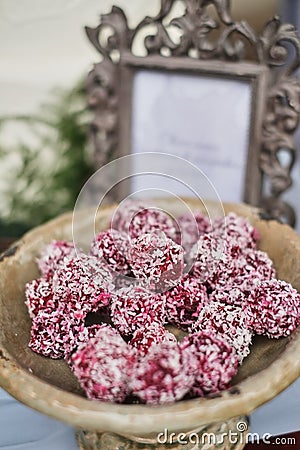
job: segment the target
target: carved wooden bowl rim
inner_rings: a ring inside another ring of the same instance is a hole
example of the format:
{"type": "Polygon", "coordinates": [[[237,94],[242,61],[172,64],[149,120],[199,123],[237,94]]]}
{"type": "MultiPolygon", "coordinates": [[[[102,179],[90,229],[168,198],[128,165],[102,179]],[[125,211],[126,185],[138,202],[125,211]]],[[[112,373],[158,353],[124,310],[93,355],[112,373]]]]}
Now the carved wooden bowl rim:
{"type": "MultiPolygon", "coordinates": [[[[165,427],[172,431],[189,430],[209,423],[226,420],[230,418],[251,413],[254,409],[271,399],[287,387],[300,376],[300,336],[299,329],[295,332],[283,351],[269,367],[245,379],[232,388],[213,398],[202,398],[178,402],[170,405],[158,406],[136,405],[122,405],[89,400],[44,381],[33,374],[10,354],[5,345],[5,328],[11,325],[4,322],[2,310],[5,303],[5,274],[10,267],[17,267],[21,272],[24,263],[33,259],[32,248],[38,243],[39,248],[47,242],[58,238],[57,230],[64,230],[64,233],[69,233],[72,220],[72,212],[61,216],[48,223],[29,232],[16,244],[15,248],[8,251],[2,258],[0,265],[0,385],[19,401],[41,412],[68,423],[75,427],[95,431],[103,431],[139,435],[161,432],[165,427]]],[[[279,245],[284,247],[285,242],[289,242],[300,257],[300,237],[288,226],[260,220],[256,210],[243,204],[224,204],[225,211],[234,210],[239,214],[249,217],[259,228],[272,233],[277,232],[281,239],[279,245]]],[[[109,216],[112,206],[102,210],[101,214],[109,216]]],[[[200,206],[194,201],[190,201],[191,207],[200,206]]]]}

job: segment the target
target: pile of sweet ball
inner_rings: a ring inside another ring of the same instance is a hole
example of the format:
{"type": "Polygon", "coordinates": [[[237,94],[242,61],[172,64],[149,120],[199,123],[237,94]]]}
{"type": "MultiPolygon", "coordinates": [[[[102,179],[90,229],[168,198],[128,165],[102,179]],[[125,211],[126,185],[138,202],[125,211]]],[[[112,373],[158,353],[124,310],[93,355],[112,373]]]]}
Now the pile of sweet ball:
{"type": "Polygon", "coordinates": [[[210,395],[228,388],[244,358],[249,354],[252,338],[255,333],[274,338],[290,335],[300,324],[300,295],[289,283],[276,279],[275,269],[268,255],[257,248],[259,237],[257,232],[247,220],[232,213],[210,222],[201,212],[195,212],[193,218],[186,214],[174,220],[163,211],[150,208],[137,202],[128,202],[125,208],[114,214],[113,226],[97,235],[93,241],[88,255],[75,250],[74,244],[63,241],[54,241],[47,246],[38,260],[41,277],[26,284],[26,302],[32,322],[29,346],[33,351],[50,358],[65,358],[88,398],[121,403],[137,402],[151,404],[165,404],[183,399],[210,395]],[[185,337],[178,342],[171,329],[180,329],[185,337]],[[89,325],[87,318],[98,318],[89,325]]]}

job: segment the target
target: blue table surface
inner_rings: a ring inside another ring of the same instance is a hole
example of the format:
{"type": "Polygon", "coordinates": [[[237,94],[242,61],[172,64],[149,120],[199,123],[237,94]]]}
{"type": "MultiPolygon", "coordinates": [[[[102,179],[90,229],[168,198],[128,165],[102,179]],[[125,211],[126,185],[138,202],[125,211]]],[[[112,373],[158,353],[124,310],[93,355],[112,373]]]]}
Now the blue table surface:
{"type": "MultiPolygon", "coordinates": [[[[39,413],[21,404],[15,400],[4,391],[0,389],[0,450],[77,450],[77,446],[73,428],[39,413]]],[[[300,430],[300,377],[295,383],[274,399],[256,410],[251,417],[251,431],[256,432],[260,434],[269,433],[273,435],[278,435],[300,430]]]]}

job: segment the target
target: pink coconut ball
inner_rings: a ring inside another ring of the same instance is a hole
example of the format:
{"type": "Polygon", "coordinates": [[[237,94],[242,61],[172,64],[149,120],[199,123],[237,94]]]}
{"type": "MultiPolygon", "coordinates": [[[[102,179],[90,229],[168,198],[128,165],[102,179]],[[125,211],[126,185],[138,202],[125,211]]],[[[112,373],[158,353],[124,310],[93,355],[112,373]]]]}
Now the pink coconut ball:
{"type": "Polygon", "coordinates": [[[129,259],[133,273],[137,278],[146,280],[149,289],[161,290],[165,290],[175,285],[179,281],[183,274],[184,264],[184,251],[182,247],[167,237],[162,233],[158,234],[145,234],[137,238],[132,241],[129,253],[129,259]]]}
{"type": "Polygon", "coordinates": [[[183,330],[187,330],[198,318],[200,312],[203,307],[208,301],[208,297],[207,290],[204,284],[198,279],[186,274],[176,286],[165,292],[167,317],[168,321],[183,330]]]}
{"type": "Polygon", "coordinates": [[[228,290],[232,287],[237,287],[246,294],[259,282],[265,279],[269,279],[275,276],[276,272],[272,261],[264,251],[251,248],[241,248],[237,244],[233,253],[231,243],[218,238],[213,233],[209,233],[202,236],[192,249],[191,256],[194,261],[191,271],[191,275],[198,278],[207,285],[210,290],[228,290]]]}
{"type": "Polygon", "coordinates": [[[141,211],[137,212],[133,217],[129,224],[128,232],[131,239],[135,239],[144,234],[149,233],[154,233],[157,231],[164,232],[167,237],[174,240],[176,239],[176,228],[174,223],[171,217],[160,209],[146,208],[141,211]]]}
{"type": "Polygon", "coordinates": [[[215,289],[209,296],[209,302],[217,302],[240,307],[244,307],[246,303],[246,296],[242,290],[238,287],[233,284],[227,283],[225,287],[221,285],[217,285],[215,289]]]}
{"type": "Polygon", "coordinates": [[[248,294],[256,285],[262,281],[271,279],[276,277],[276,273],[275,268],[273,262],[269,257],[266,252],[250,248],[246,248],[243,252],[239,258],[236,262],[236,266],[237,270],[235,274],[234,284],[240,287],[240,289],[244,292],[248,294]]]}
{"type": "Polygon", "coordinates": [[[101,323],[103,324],[96,324],[88,326],[84,325],[81,329],[80,334],[79,332],[76,336],[76,342],[74,346],[71,351],[66,353],[64,357],[65,360],[68,365],[71,365],[71,361],[72,355],[79,345],[85,342],[86,342],[95,336],[98,331],[105,324],[101,323]]]}
{"type": "Polygon", "coordinates": [[[176,242],[182,245],[185,251],[189,253],[194,244],[197,242],[200,236],[211,231],[211,223],[208,217],[199,211],[188,213],[183,214],[176,219],[178,227],[177,234],[176,242]]]}
{"type": "Polygon", "coordinates": [[[81,317],[76,317],[76,315],[69,315],[64,313],[63,309],[54,310],[44,309],[39,311],[32,321],[29,348],[35,352],[44,356],[54,359],[65,358],[76,347],[80,339],[79,335],[84,332],[84,322],[81,317]]]}
{"type": "Polygon", "coordinates": [[[247,326],[258,334],[263,334],[271,338],[276,338],[289,336],[300,324],[300,295],[292,285],[282,280],[273,279],[262,282],[253,289],[247,299],[247,305],[245,309],[247,321],[247,326]]]}
{"type": "Polygon", "coordinates": [[[127,238],[124,234],[117,231],[117,230],[110,229],[101,232],[96,236],[91,245],[90,254],[100,260],[103,264],[107,264],[109,268],[113,271],[119,272],[125,275],[130,274],[131,270],[130,266],[127,260],[126,255],[128,252],[129,243],[127,238]]]}
{"type": "Polygon", "coordinates": [[[138,213],[149,207],[148,202],[143,202],[139,200],[126,199],[121,202],[114,212],[111,218],[111,228],[116,230],[129,236],[129,225],[134,216],[138,213]]]}
{"type": "Polygon", "coordinates": [[[129,393],[129,383],[136,358],[136,351],[124,341],[117,331],[108,325],[104,325],[99,328],[94,336],[79,345],[78,349],[73,353],[70,359],[71,368],[77,379],[89,398],[103,401],[123,403],[129,393]]]}
{"type": "MultiPolygon", "coordinates": [[[[80,292],[69,289],[65,286],[57,288],[54,282],[39,279],[28,283],[26,291],[27,299],[26,303],[32,320],[31,329],[31,335],[29,346],[32,350],[38,353],[55,359],[65,357],[84,339],[87,332],[85,325],[85,320],[88,313],[107,306],[110,302],[111,295],[103,290],[93,297],[81,296],[80,292]]],[[[64,269],[60,269],[57,274],[64,269]]]]}
{"type": "Polygon", "coordinates": [[[209,330],[191,334],[183,339],[180,345],[183,351],[192,351],[197,361],[197,370],[194,383],[190,391],[193,396],[204,396],[209,394],[213,394],[228,388],[232,379],[236,375],[238,368],[238,361],[236,353],[232,346],[221,336],[209,330]]]}
{"type": "Polygon", "coordinates": [[[130,336],[136,331],[141,328],[148,327],[154,323],[163,324],[165,321],[165,299],[161,295],[150,292],[140,287],[133,286],[129,288],[125,288],[119,291],[118,294],[112,297],[111,306],[111,318],[113,323],[120,333],[125,336],[130,336]]]}
{"type": "Polygon", "coordinates": [[[58,308],[58,299],[54,297],[53,284],[51,279],[38,278],[40,279],[33,280],[27,283],[25,289],[26,300],[25,303],[28,309],[29,315],[32,320],[41,310],[48,309],[54,310],[58,308]]]}
{"type": "Polygon", "coordinates": [[[160,209],[151,207],[148,203],[143,203],[139,200],[135,201],[127,199],[119,205],[119,207],[112,218],[111,227],[127,235],[130,239],[134,239],[143,234],[159,231],[164,232],[166,236],[172,239],[176,239],[176,227],[174,222],[170,216],[160,209]]]}
{"type": "MultiPolygon", "coordinates": [[[[74,295],[74,290],[66,288],[66,286],[57,288],[57,280],[49,279],[37,279],[26,284],[26,302],[32,322],[31,327],[31,335],[29,346],[32,350],[38,353],[55,359],[67,356],[84,336],[85,329],[84,322],[87,314],[95,308],[108,304],[110,300],[110,294],[105,292],[98,292],[97,299],[86,301],[87,297],[81,298],[77,291],[74,295]]],[[[67,272],[60,268],[56,273],[56,277],[59,272],[65,276],[67,272]]]]}
{"type": "Polygon", "coordinates": [[[227,253],[227,247],[226,242],[210,233],[208,233],[201,236],[197,243],[193,247],[190,253],[189,260],[190,264],[192,264],[190,274],[204,283],[211,289],[213,290],[221,275],[222,277],[229,261],[233,258],[227,253]]]}
{"type": "Polygon", "coordinates": [[[224,339],[235,349],[240,364],[246,356],[250,353],[250,347],[252,340],[253,332],[248,327],[246,316],[244,309],[239,306],[216,301],[211,301],[203,307],[196,322],[190,327],[189,332],[198,332],[209,331],[219,336],[224,339]]]}
{"type": "Polygon", "coordinates": [[[165,341],[151,346],[148,352],[145,356],[138,359],[135,365],[130,382],[130,387],[133,393],[142,401],[148,404],[168,404],[179,400],[183,398],[193,386],[196,374],[197,366],[197,360],[189,349],[185,350],[176,342],[165,341]]]}
{"type": "Polygon", "coordinates": [[[104,266],[100,264],[96,257],[84,255],[78,257],[67,261],[62,268],[56,271],[53,278],[53,286],[55,298],[59,298],[61,302],[65,303],[65,310],[69,304],[69,311],[76,309],[84,313],[95,311],[110,304],[111,293],[114,289],[113,277],[109,270],[104,266]]]}
{"type": "Polygon", "coordinates": [[[227,263],[223,270],[219,270],[217,278],[216,276],[214,286],[216,290],[221,290],[228,291],[233,288],[239,288],[246,296],[258,284],[262,281],[274,278],[276,274],[274,266],[272,261],[265,252],[250,248],[245,248],[238,253],[234,258],[227,253],[227,263]]]}
{"type": "Polygon", "coordinates": [[[73,243],[62,240],[60,241],[54,241],[47,245],[43,251],[39,259],[37,260],[38,266],[43,277],[48,278],[53,276],[54,272],[62,266],[67,259],[74,258],[77,256],[77,253],[73,243]]]}
{"type": "Polygon", "coordinates": [[[156,322],[152,322],[149,326],[142,328],[137,329],[128,343],[132,346],[137,350],[139,355],[143,355],[147,354],[152,345],[158,344],[162,342],[176,342],[176,338],[174,334],[170,332],[161,324],[156,322]]]}
{"type": "Polygon", "coordinates": [[[231,242],[231,247],[236,245],[241,248],[256,248],[259,238],[259,234],[257,229],[253,227],[247,219],[243,217],[239,216],[232,212],[223,217],[218,218],[213,221],[212,227],[214,235],[231,242]]]}

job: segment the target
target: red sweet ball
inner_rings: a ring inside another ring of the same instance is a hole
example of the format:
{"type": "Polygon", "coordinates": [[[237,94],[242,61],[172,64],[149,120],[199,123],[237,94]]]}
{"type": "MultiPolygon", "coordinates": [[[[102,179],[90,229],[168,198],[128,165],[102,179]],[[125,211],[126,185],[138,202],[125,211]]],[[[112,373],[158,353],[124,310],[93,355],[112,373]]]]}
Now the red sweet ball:
{"type": "Polygon", "coordinates": [[[196,278],[186,275],[182,279],[175,287],[165,293],[166,302],[167,320],[183,330],[187,330],[197,319],[202,308],[208,301],[208,297],[206,287],[196,278]]]}
{"type": "Polygon", "coordinates": [[[111,303],[111,317],[112,321],[120,333],[125,336],[132,335],[137,330],[141,328],[147,327],[153,323],[159,323],[163,324],[165,320],[165,299],[159,294],[155,294],[140,287],[133,287],[120,290],[117,295],[113,295],[111,303]]]}
{"type": "Polygon", "coordinates": [[[33,318],[31,328],[31,336],[29,346],[32,350],[44,356],[56,359],[66,357],[77,345],[80,339],[79,335],[84,332],[84,323],[81,317],[78,318],[74,315],[65,315],[63,309],[55,310],[49,310],[45,309],[39,311],[39,313],[33,318]]]}
{"type": "Polygon", "coordinates": [[[193,247],[190,253],[189,261],[192,265],[191,271],[191,275],[199,279],[202,283],[206,283],[208,287],[213,289],[218,279],[223,273],[228,264],[228,262],[231,258],[227,252],[226,242],[210,233],[208,233],[203,235],[193,247]]]}
{"type": "Polygon", "coordinates": [[[193,246],[198,240],[200,236],[210,231],[211,231],[211,224],[209,218],[200,212],[197,211],[190,214],[187,213],[180,216],[176,219],[177,221],[178,229],[176,242],[180,243],[183,247],[186,252],[189,252],[193,246]]]}
{"type": "MultiPolygon", "coordinates": [[[[194,245],[190,253],[190,263],[193,264],[191,273],[205,283],[210,290],[218,290],[223,289],[228,290],[232,287],[237,287],[241,290],[246,293],[260,280],[265,279],[269,279],[275,275],[275,271],[272,262],[266,253],[255,249],[256,241],[252,237],[251,230],[255,234],[252,227],[243,234],[244,228],[241,227],[240,234],[236,233],[226,234],[224,228],[224,233],[214,231],[201,236],[197,244],[194,245]]],[[[242,224],[251,227],[243,218],[242,224]]],[[[238,230],[233,227],[234,232],[238,230]]]]}
{"type": "Polygon", "coordinates": [[[124,233],[132,239],[136,238],[143,234],[161,231],[165,233],[170,239],[175,239],[176,235],[176,227],[171,217],[160,209],[156,208],[152,208],[149,204],[138,201],[128,200],[128,199],[120,204],[113,217],[111,223],[111,227],[124,233]]]}
{"type": "Polygon", "coordinates": [[[47,245],[41,255],[39,259],[37,260],[38,266],[41,272],[42,276],[48,278],[53,276],[54,272],[62,266],[67,259],[71,258],[75,258],[77,255],[74,244],[66,241],[54,241],[47,245]]]}
{"type": "Polygon", "coordinates": [[[83,330],[79,335],[77,341],[77,346],[84,342],[86,342],[95,337],[97,333],[105,324],[96,324],[89,326],[85,326],[83,330]]]}
{"type": "Polygon", "coordinates": [[[80,331],[76,336],[76,342],[72,350],[66,353],[64,358],[67,364],[71,365],[71,361],[72,355],[79,345],[83,343],[88,341],[96,335],[98,331],[104,324],[93,324],[95,325],[87,326],[83,326],[80,331]]]}
{"type": "Polygon", "coordinates": [[[132,241],[129,253],[129,259],[134,275],[138,278],[146,280],[149,289],[164,290],[175,285],[177,281],[181,278],[183,272],[184,264],[183,248],[167,237],[162,233],[158,234],[145,234],[132,241]]]}
{"type": "Polygon", "coordinates": [[[133,200],[127,199],[120,203],[117,209],[115,210],[111,219],[111,227],[129,236],[129,225],[135,215],[143,210],[148,208],[147,203],[137,200],[133,200]]]}
{"type": "Polygon", "coordinates": [[[183,350],[179,344],[174,342],[164,342],[152,346],[144,357],[138,359],[135,365],[130,382],[130,387],[134,395],[135,395],[144,402],[150,404],[164,404],[173,402],[182,399],[191,388],[194,383],[197,366],[197,362],[191,351],[188,349],[183,350]]]}
{"type": "Polygon", "coordinates": [[[236,264],[238,269],[240,269],[240,271],[237,270],[234,281],[234,284],[240,287],[240,289],[247,294],[259,283],[265,280],[269,280],[276,275],[274,266],[272,261],[265,252],[249,248],[244,250],[236,264]]]}
{"type": "Polygon", "coordinates": [[[190,391],[193,396],[204,396],[210,394],[216,393],[229,387],[231,379],[237,374],[238,362],[236,354],[234,350],[225,339],[209,331],[194,333],[184,338],[180,345],[183,351],[192,351],[197,361],[197,370],[194,383],[190,391]]]}
{"type": "Polygon", "coordinates": [[[110,272],[105,266],[101,266],[95,257],[84,255],[67,261],[62,268],[56,271],[53,278],[53,286],[55,298],[58,298],[64,305],[65,311],[70,311],[79,310],[83,315],[89,312],[96,311],[100,308],[109,305],[111,296],[110,293],[114,288],[113,278],[110,272]]]}
{"type": "Polygon", "coordinates": [[[284,336],[289,336],[300,324],[300,294],[288,283],[282,280],[272,279],[262,282],[257,286],[251,292],[247,300],[246,314],[247,320],[247,325],[258,334],[264,334],[271,338],[278,338],[284,336]]]}
{"type": "Polygon", "coordinates": [[[154,233],[158,231],[164,232],[166,236],[172,239],[176,239],[176,229],[173,220],[165,213],[158,209],[146,208],[138,212],[133,216],[128,229],[130,238],[133,239],[137,238],[143,234],[150,233],[154,233]]]}
{"type": "Polygon", "coordinates": [[[52,280],[50,279],[38,278],[40,279],[33,280],[27,283],[25,290],[26,299],[25,303],[28,309],[30,317],[33,318],[42,310],[47,309],[55,310],[58,306],[58,299],[54,297],[52,280]]]}
{"type": "Polygon", "coordinates": [[[108,325],[104,325],[96,332],[95,336],[82,343],[70,358],[71,362],[71,367],[81,386],[85,391],[88,398],[120,403],[124,401],[129,392],[129,381],[136,358],[134,349],[127,344],[121,337],[118,332],[108,325]]]}
{"type": "Polygon", "coordinates": [[[128,262],[126,258],[129,243],[125,235],[121,233],[116,230],[110,229],[112,230],[107,230],[100,233],[96,236],[92,243],[90,253],[93,256],[97,258],[103,263],[108,265],[111,270],[119,272],[123,274],[129,274],[131,270],[128,262]]]}
{"type": "Polygon", "coordinates": [[[138,329],[135,331],[129,343],[132,346],[137,349],[138,353],[141,355],[145,355],[149,350],[152,345],[158,344],[162,342],[170,341],[172,342],[176,342],[176,337],[172,333],[165,329],[163,325],[158,323],[154,322],[148,326],[144,328],[138,329]]]}
{"type": "Polygon", "coordinates": [[[209,331],[219,336],[227,341],[235,350],[240,363],[250,352],[250,347],[253,333],[247,328],[246,315],[244,311],[241,307],[216,301],[212,301],[203,307],[196,322],[190,327],[189,331],[192,332],[209,331]]]}
{"type": "Polygon", "coordinates": [[[237,287],[233,284],[227,283],[225,288],[221,285],[217,285],[214,291],[210,294],[209,298],[209,302],[218,302],[240,307],[244,307],[246,301],[246,297],[243,291],[237,287]]]}
{"type": "Polygon", "coordinates": [[[246,296],[259,283],[264,280],[268,280],[275,277],[275,271],[273,263],[266,253],[262,251],[250,248],[245,248],[240,251],[239,254],[234,257],[228,255],[227,260],[226,269],[224,266],[224,270],[219,271],[218,276],[215,280],[215,289],[227,291],[233,288],[239,288],[246,296]]]}
{"type": "Polygon", "coordinates": [[[40,354],[54,358],[66,357],[83,338],[86,331],[84,324],[84,320],[89,312],[101,306],[107,305],[110,300],[110,294],[104,291],[100,291],[92,298],[73,286],[78,280],[73,280],[68,276],[68,284],[63,283],[70,267],[75,268],[72,264],[75,260],[70,260],[63,268],[58,270],[52,280],[39,279],[28,283],[26,287],[26,301],[32,321],[31,332],[31,336],[29,347],[34,351],[40,354]],[[55,278],[61,275],[61,278],[55,278]]]}
{"type": "Polygon", "coordinates": [[[259,235],[258,231],[254,228],[246,218],[239,216],[232,212],[224,217],[218,218],[214,220],[212,226],[214,235],[231,242],[231,247],[236,245],[242,248],[256,248],[259,239],[259,235]]]}

